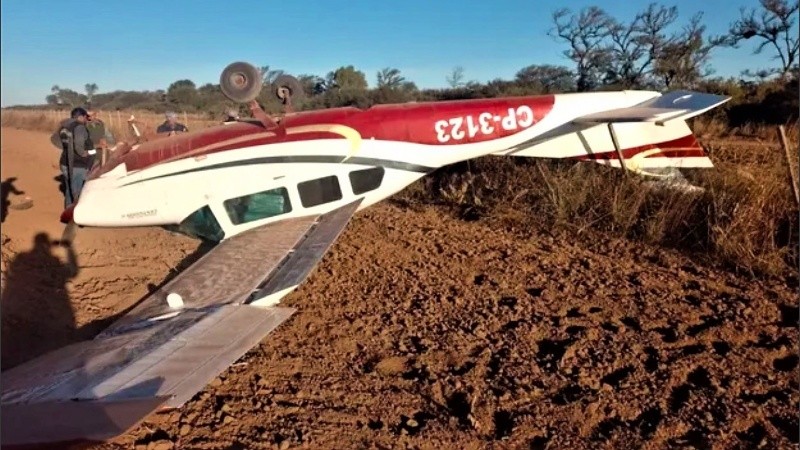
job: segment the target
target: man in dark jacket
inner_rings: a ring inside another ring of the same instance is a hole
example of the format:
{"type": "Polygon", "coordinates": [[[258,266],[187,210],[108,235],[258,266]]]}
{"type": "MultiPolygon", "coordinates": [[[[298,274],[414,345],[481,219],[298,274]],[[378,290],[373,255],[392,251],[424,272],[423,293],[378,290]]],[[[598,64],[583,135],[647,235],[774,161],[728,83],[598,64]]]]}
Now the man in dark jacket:
{"type": "Polygon", "coordinates": [[[157,129],[157,134],[167,134],[168,136],[172,136],[177,134],[182,133],[188,132],[188,128],[184,124],[177,122],[177,114],[173,112],[167,112],[165,116],[166,116],[166,121],[160,125],[157,129]]]}
{"type": "Polygon", "coordinates": [[[88,113],[85,109],[78,107],[71,111],[70,118],[61,123],[59,134],[61,138],[62,150],[60,165],[65,184],[65,208],[78,199],[88,172],[94,164],[96,152],[86,125],[88,113]]]}

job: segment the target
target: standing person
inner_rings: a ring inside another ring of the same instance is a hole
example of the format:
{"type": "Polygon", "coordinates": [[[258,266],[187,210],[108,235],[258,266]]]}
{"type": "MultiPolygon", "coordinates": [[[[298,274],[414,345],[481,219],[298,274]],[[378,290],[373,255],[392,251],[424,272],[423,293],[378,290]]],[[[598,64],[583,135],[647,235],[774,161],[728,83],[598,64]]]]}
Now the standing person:
{"type": "Polygon", "coordinates": [[[91,140],[89,131],[86,126],[88,113],[84,108],[78,107],[71,111],[70,118],[61,123],[59,133],[62,145],[62,152],[60,160],[61,169],[65,184],[65,209],[78,199],[88,172],[94,163],[95,155],[94,145],[91,140]]]}
{"type": "Polygon", "coordinates": [[[98,111],[90,108],[87,112],[87,120],[86,127],[89,133],[90,138],[97,147],[103,149],[107,149],[109,144],[108,140],[109,132],[104,123],[99,117],[98,111]]]}
{"type": "Polygon", "coordinates": [[[238,113],[235,109],[230,109],[226,111],[226,117],[224,121],[223,122],[224,124],[237,122],[240,118],[238,113]]]}
{"type": "Polygon", "coordinates": [[[166,121],[160,125],[157,129],[157,134],[167,134],[170,136],[180,133],[184,132],[188,132],[188,128],[183,124],[177,122],[177,114],[173,112],[167,112],[165,116],[166,116],[166,121]]]}

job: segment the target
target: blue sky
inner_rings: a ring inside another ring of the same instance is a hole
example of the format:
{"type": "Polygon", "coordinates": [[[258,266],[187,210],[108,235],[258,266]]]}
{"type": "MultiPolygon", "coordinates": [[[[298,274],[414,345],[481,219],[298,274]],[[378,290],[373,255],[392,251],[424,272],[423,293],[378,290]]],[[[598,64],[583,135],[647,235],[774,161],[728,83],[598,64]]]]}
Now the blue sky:
{"type": "MultiPolygon", "coordinates": [[[[571,64],[560,54],[564,47],[547,36],[554,6],[529,0],[464,1],[446,0],[406,0],[401,2],[308,0],[275,2],[267,0],[205,1],[105,1],[7,0],[2,2],[2,39],[0,77],[2,105],[43,103],[53,84],[82,91],[85,83],[98,83],[99,91],[164,89],[175,80],[187,78],[198,84],[218,82],[219,72],[229,63],[237,59],[284,70],[292,74],[324,74],[340,66],[351,64],[365,72],[371,85],[375,83],[375,72],[386,66],[398,67],[404,76],[421,87],[445,87],[445,78],[455,65],[463,66],[467,80],[487,81],[496,77],[510,78],[521,68],[531,64],[571,64]]],[[[709,33],[724,32],[741,7],[757,6],[757,0],[674,0],[663,4],[678,6],[681,24],[698,11],[704,11],[709,33]]],[[[737,75],[743,69],[773,65],[769,55],[752,55],[753,44],[748,43],[741,48],[716,51],[712,64],[718,75],[737,75]]],[[[576,10],[597,3],[619,20],[629,19],[649,3],[645,0],[561,0],[556,4],[576,10]]]]}

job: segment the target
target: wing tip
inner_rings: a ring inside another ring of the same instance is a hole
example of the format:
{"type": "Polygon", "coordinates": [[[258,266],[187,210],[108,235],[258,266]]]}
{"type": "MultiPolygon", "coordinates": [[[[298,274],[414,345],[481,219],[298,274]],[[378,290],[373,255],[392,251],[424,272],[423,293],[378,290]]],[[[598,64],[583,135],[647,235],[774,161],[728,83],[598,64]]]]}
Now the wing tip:
{"type": "Polygon", "coordinates": [[[144,398],[119,400],[51,401],[27,403],[3,404],[0,409],[2,431],[0,442],[3,448],[65,448],[65,445],[87,444],[107,441],[131,429],[169,400],[168,396],[156,396],[144,398]],[[58,419],[41,420],[46,417],[58,419]]]}

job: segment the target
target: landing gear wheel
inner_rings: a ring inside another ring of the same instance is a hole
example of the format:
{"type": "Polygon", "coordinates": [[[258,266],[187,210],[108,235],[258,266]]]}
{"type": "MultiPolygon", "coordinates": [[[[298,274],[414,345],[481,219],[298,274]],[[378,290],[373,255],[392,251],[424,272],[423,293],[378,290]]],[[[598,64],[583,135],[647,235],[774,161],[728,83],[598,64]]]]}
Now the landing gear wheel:
{"type": "Polygon", "coordinates": [[[255,67],[248,63],[244,62],[234,62],[226,67],[223,71],[220,78],[220,87],[224,95],[229,99],[238,103],[247,103],[256,99],[261,91],[262,85],[262,79],[260,71],[255,67]]]}
{"type": "Polygon", "coordinates": [[[304,92],[301,84],[298,79],[290,75],[283,74],[276,78],[273,84],[275,87],[275,93],[278,99],[280,99],[284,104],[288,103],[292,100],[297,100],[303,98],[304,92]]]}

